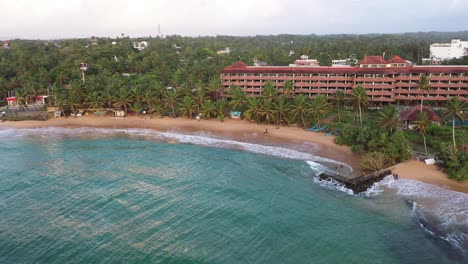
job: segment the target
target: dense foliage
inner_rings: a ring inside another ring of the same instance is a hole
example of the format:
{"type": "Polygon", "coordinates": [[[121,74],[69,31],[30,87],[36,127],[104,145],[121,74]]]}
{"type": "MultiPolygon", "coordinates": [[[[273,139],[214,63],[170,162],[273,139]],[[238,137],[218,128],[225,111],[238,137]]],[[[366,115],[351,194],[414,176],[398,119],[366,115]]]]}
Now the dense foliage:
{"type": "Polygon", "coordinates": [[[192,86],[199,82],[206,83],[218,74],[221,69],[239,60],[252,64],[254,57],[271,65],[287,65],[303,54],[319,60],[322,65],[331,65],[331,59],[344,59],[353,54],[358,58],[368,55],[379,55],[385,52],[386,56],[399,55],[406,59],[418,62],[429,55],[429,44],[435,42],[447,42],[454,38],[468,39],[468,32],[440,33],[432,32],[426,33],[351,35],[328,35],[324,36],[308,35],[291,35],[240,37],[223,36],[194,38],[177,36],[170,36],[164,39],[154,38],[146,38],[150,45],[147,50],[139,51],[133,48],[132,42],[139,39],[122,38],[116,39],[100,38],[97,45],[90,45],[90,39],[79,39],[44,41],[12,40],[10,49],[0,49],[0,101],[4,102],[4,97],[8,91],[23,87],[32,82],[46,89],[55,83],[65,84],[73,80],[80,79],[81,75],[79,67],[82,62],[88,63],[89,67],[86,74],[106,82],[108,78],[119,79],[124,83],[128,83],[121,74],[128,73],[141,84],[148,85],[150,80],[155,80],[164,86],[192,86]],[[229,54],[217,54],[216,51],[229,47],[233,50],[229,54]],[[291,49],[296,53],[290,56],[291,49]]]}
{"type": "MultiPolygon", "coordinates": [[[[0,101],[4,105],[7,92],[14,90],[20,109],[25,111],[28,101],[33,101],[36,96],[47,93],[51,95],[51,104],[68,113],[83,109],[95,111],[118,109],[139,114],[144,111],[154,115],[182,116],[192,118],[198,115],[205,119],[218,118],[221,122],[232,111],[240,111],[245,119],[260,123],[283,125],[295,124],[306,128],[312,126],[317,130],[338,134],[336,143],[350,145],[354,151],[365,154],[362,166],[367,169],[377,170],[409,158],[412,145],[419,144],[418,140],[422,136],[425,146],[427,141],[429,149],[439,153],[451,177],[462,180],[467,177],[467,154],[461,150],[465,142],[457,143],[455,138],[464,139],[463,130],[452,128],[431,126],[422,118],[418,124],[418,139],[412,139],[410,134],[397,129],[398,111],[393,107],[386,107],[375,113],[368,113],[369,99],[365,90],[358,86],[349,97],[340,92],[330,97],[318,96],[312,99],[302,95],[295,96],[294,87],[291,82],[286,82],[280,95],[272,83],[267,83],[260,98],[249,97],[238,87],[232,87],[227,94],[218,77],[221,69],[239,60],[249,64],[256,58],[271,65],[287,65],[304,54],[317,59],[324,65],[331,65],[331,59],[343,59],[353,54],[360,59],[366,54],[378,55],[385,52],[386,56],[398,55],[416,62],[429,55],[429,44],[435,42],[447,42],[454,38],[468,39],[468,32],[451,33],[420,33],[389,35],[361,35],[297,36],[293,35],[238,37],[221,36],[196,38],[172,36],[163,39],[155,38],[146,39],[150,45],[147,50],[139,51],[133,48],[133,40],[129,38],[109,39],[100,38],[97,45],[93,45],[86,39],[43,41],[13,40],[10,49],[0,49],[0,101]],[[88,64],[85,84],[81,79],[80,65],[83,61],[88,64]],[[219,54],[215,51],[229,47],[233,50],[228,54],[219,54]]],[[[460,118],[457,114],[467,106],[455,101],[448,105],[449,112],[446,118],[460,118]]],[[[466,57],[455,62],[466,63],[466,57]]]]}

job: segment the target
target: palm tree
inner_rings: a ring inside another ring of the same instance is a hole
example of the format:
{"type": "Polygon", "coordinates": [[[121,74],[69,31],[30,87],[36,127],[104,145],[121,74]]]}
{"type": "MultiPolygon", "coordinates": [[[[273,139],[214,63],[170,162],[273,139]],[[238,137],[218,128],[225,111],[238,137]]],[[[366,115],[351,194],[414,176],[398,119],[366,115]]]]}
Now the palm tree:
{"type": "Polygon", "coordinates": [[[281,97],[274,103],[274,106],[278,115],[277,122],[278,120],[278,125],[280,125],[282,123],[284,115],[285,117],[289,109],[289,105],[285,98],[281,97]]]}
{"type": "Polygon", "coordinates": [[[25,111],[27,108],[27,104],[29,95],[28,94],[26,90],[27,89],[20,89],[15,91],[15,95],[17,104],[21,110],[25,111]]]}
{"type": "Polygon", "coordinates": [[[111,110],[113,104],[115,100],[115,96],[113,90],[111,88],[107,87],[106,88],[102,94],[103,100],[106,104],[108,108],[108,110],[111,110]]]}
{"type": "Polygon", "coordinates": [[[45,91],[45,90],[41,88],[39,84],[34,82],[28,82],[25,86],[25,88],[27,92],[29,100],[33,102],[35,111],[37,115],[37,102],[38,96],[43,95],[45,91]]]}
{"type": "Polygon", "coordinates": [[[210,80],[208,84],[208,92],[211,96],[212,99],[217,101],[218,100],[220,95],[222,95],[222,89],[224,88],[221,82],[218,78],[214,78],[210,80]]]}
{"type": "Polygon", "coordinates": [[[255,120],[258,124],[260,120],[259,119],[262,113],[262,107],[259,98],[255,97],[252,97],[248,99],[248,107],[244,114],[245,118],[249,120],[255,120]]]}
{"type": "Polygon", "coordinates": [[[56,81],[58,81],[58,82],[62,87],[67,80],[68,82],[68,78],[67,75],[62,71],[61,70],[57,76],[56,81]]]}
{"type": "Polygon", "coordinates": [[[464,113],[468,112],[468,103],[465,101],[460,101],[457,97],[453,97],[451,101],[448,102],[447,109],[447,113],[445,117],[452,117],[452,132],[454,148],[456,148],[455,129],[455,120],[458,116],[463,126],[464,120],[464,113]]]}
{"type": "Polygon", "coordinates": [[[319,128],[320,126],[320,119],[323,115],[324,116],[330,112],[330,106],[328,102],[326,97],[323,95],[317,95],[312,101],[310,105],[310,113],[312,113],[317,119],[317,124],[319,128]]]}
{"type": "Polygon", "coordinates": [[[216,106],[214,102],[210,100],[206,100],[202,106],[202,116],[206,118],[207,119],[211,119],[211,118],[216,116],[216,106]]]}
{"type": "Polygon", "coordinates": [[[341,121],[341,117],[340,113],[343,106],[344,106],[346,97],[344,92],[342,90],[338,90],[333,96],[331,100],[332,100],[334,107],[337,109],[338,119],[339,124],[341,121]]]}
{"type": "Polygon", "coordinates": [[[305,116],[308,115],[310,109],[310,105],[307,98],[302,94],[300,94],[300,95],[296,97],[292,104],[290,112],[292,116],[295,120],[300,120],[304,128],[306,125],[305,116]]]}
{"type": "Polygon", "coordinates": [[[133,98],[135,102],[140,103],[140,104],[144,102],[145,94],[145,92],[143,88],[139,85],[135,86],[137,87],[132,88],[131,93],[132,91],[133,98]]]}
{"type": "Polygon", "coordinates": [[[224,117],[228,109],[228,101],[224,100],[218,100],[220,101],[216,101],[216,106],[217,114],[221,121],[222,122],[224,121],[224,117]]]}
{"type": "Polygon", "coordinates": [[[151,89],[149,89],[145,91],[142,97],[142,101],[147,108],[149,109],[151,104],[155,101],[159,100],[158,99],[155,95],[155,92],[151,89]]]}
{"type": "Polygon", "coordinates": [[[103,98],[100,92],[99,91],[95,91],[90,94],[87,95],[86,100],[86,104],[93,109],[94,112],[101,109],[103,105],[103,98]]]}
{"type": "Polygon", "coordinates": [[[160,118],[164,113],[164,104],[162,101],[158,100],[153,100],[155,101],[151,101],[148,105],[150,116],[151,117],[153,113],[157,113],[160,118]]]}
{"type": "Polygon", "coordinates": [[[284,98],[289,99],[293,99],[295,97],[294,84],[290,81],[288,80],[284,82],[283,90],[283,94],[284,98]]]}
{"type": "Polygon", "coordinates": [[[164,105],[166,108],[170,108],[172,112],[172,116],[176,118],[176,114],[175,107],[177,103],[177,100],[179,96],[178,92],[170,90],[169,90],[164,93],[164,105]]]}
{"type": "Polygon", "coordinates": [[[270,102],[272,102],[275,98],[276,100],[277,95],[277,91],[275,87],[273,85],[272,81],[268,81],[264,86],[263,88],[262,97],[270,102]]]}
{"type": "Polygon", "coordinates": [[[390,129],[390,133],[393,133],[393,130],[397,127],[399,120],[399,114],[398,110],[394,107],[393,106],[389,106],[381,109],[378,113],[377,120],[377,124],[378,128],[385,129],[390,129]]]}
{"type": "Polygon", "coordinates": [[[270,121],[274,121],[275,119],[276,113],[277,113],[275,108],[273,102],[268,99],[262,101],[261,113],[265,118],[268,124],[269,125],[270,125],[270,121]]]}
{"type": "MultiPolygon", "coordinates": [[[[420,95],[423,92],[428,92],[431,87],[429,84],[429,82],[425,75],[422,75],[420,78],[418,85],[418,87],[420,90],[420,95]]],[[[423,106],[423,101],[424,95],[421,95],[421,103],[420,112],[422,112],[423,106]]]]}
{"type": "Polygon", "coordinates": [[[81,99],[83,97],[84,93],[83,85],[81,81],[79,80],[74,80],[70,82],[68,86],[68,93],[71,94],[72,94],[81,99]]]}
{"type": "Polygon", "coordinates": [[[82,104],[81,99],[75,94],[68,94],[67,97],[67,102],[70,107],[72,111],[72,112],[76,112],[76,111],[82,104]]]}
{"type": "Polygon", "coordinates": [[[203,89],[197,89],[197,91],[195,95],[194,94],[194,99],[197,105],[197,110],[199,114],[200,112],[201,106],[203,105],[204,101],[208,99],[203,89]]]}
{"type": "Polygon", "coordinates": [[[358,112],[360,123],[361,128],[363,123],[362,118],[362,113],[363,109],[367,109],[369,105],[369,98],[365,90],[361,84],[359,84],[353,91],[351,95],[351,102],[355,110],[358,111],[358,112]]]}
{"type": "Polygon", "coordinates": [[[426,140],[425,137],[427,133],[427,130],[429,126],[431,123],[428,116],[427,112],[422,112],[418,114],[416,122],[415,121],[416,129],[422,134],[423,138],[425,151],[426,156],[428,155],[427,152],[426,140]]]}
{"type": "Polygon", "coordinates": [[[231,99],[230,104],[233,110],[239,111],[240,110],[244,107],[247,101],[245,94],[240,87],[233,86],[230,91],[230,95],[231,99]]]}
{"type": "Polygon", "coordinates": [[[115,98],[115,102],[122,107],[123,106],[125,113],[126,116],[128,112],[128,107],[131,107],[133,102],[132,97],[133,96],[131,90],[125,87],[121,87],[117,92],[115,98]]]}
{"type": "Polygon", "coordinates": [[[182,115],[188,117],[188,118],[192,118],[194,114],[196,108],[198,107],[193,98],[189,96],[185,96],[179,104],[179,108],[182,115]]]}

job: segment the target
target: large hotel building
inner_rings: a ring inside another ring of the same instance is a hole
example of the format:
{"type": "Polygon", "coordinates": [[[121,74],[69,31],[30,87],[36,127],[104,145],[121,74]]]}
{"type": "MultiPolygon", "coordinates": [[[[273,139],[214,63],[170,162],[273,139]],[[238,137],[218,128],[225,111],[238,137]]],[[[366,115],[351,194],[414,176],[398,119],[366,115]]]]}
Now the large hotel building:
{"type": "Polygon", "coordinates": [[[355,66],[343,66],[331,67],[319,66],[315,60],[302,59],[288,66],[248,66],[242,62],[238,62],[222,70],[220,78],[227,92],[231,86],[240,86],[248,96],[260,96],[265,82],[272,81],[280,92],[286,80],[290,80],[294,85],[296,94],[304,94],[311,97],[320,94],[328,96],[334,94],[337,90],[341,90],[348,94],[360,84],[365,88],[374,105],[392,104],[411,105],[418,103],[423,95],[425,101],[429,102],[434,106],[444,105],[453,97],[457,97],[461,100],[468,101],[468,66],[412,66],[411,63],[397,56],[387,61],[380,56],[367,56],[355,66]],[[428,78],[431,89],[427,92],[421,92],[418,88],[418,83],[422,75],[428,78]]]}

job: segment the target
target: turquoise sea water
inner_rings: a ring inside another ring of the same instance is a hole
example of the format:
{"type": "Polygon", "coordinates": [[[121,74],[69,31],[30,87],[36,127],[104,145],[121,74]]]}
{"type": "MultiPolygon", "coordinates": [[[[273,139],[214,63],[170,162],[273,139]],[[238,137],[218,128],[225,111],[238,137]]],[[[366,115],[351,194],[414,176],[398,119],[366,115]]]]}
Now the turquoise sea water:
{"type": "Polygon", "coordinates": [[[448,191],[413,181],[394,181],[388,179],[365,195],[351,195],[328,183],[319,182],[313,177],[321,166],[309,160],[321,161],[307,154],[277,148],[219,140],[204,136],[192,136],[141,131],[81,129],[74,130],[54,128],[21,130],[0,128],[0,263],[467,263],[468,235],[468,195],[448,191]]]}

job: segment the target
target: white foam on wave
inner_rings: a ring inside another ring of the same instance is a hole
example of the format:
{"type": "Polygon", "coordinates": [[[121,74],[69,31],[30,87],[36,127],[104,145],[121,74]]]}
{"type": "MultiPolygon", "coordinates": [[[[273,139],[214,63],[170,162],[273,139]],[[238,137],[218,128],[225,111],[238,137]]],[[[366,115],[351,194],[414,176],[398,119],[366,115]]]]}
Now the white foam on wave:
{"type": "Polygon", "coordinates": [[[88,135],[86,134],[101,135],[118,134],[122,133],[129,136],[146,137],[163,140],[174,140],[181,143],[208,146],[232,148],[238,149],[249,152],[289,159],[310,161],[317,162],[330,163],[345,166],[352,172],[352,167],[344,163],[330,159],[286,148],[280,147],[256,144],[224,139],[215,138],[210,134],[193,135],[170,132],[160,132],[148,129],[113,129],[93,128],[85,127],[73,129],[56,127],[47,127],[45,128],[21,129],[11,129],[13,128],[0,129],[0,138],[7,136],[18,136],[33,135],[37,136],[48,137],[52,134],[67,135],[88,135]]]}
{"type": "Polygon", "coordinates": [[[424,183],[416,180],[404,179],[395,180],[393,177],[389,176],[380,182],[376,183],[373,187],[378,192],[382,192],[387,188],[396,192],[400,196],[410,201],[413,206],[412,214],[417,220],[422,228],[432,236],[436,236],[448,242],[466,254],[468,253],[468,194],[449,190],[433,185],[424,183]]]}
{"type": "Polygon", "coordinates": [[[350,189],[346,188],[346,186],[338,182],[331,179],[329,179],[325,180],[318,177],[318,173],[329,170],[328,168],[318,163],[311,161],[306,161],[306,162],[310,167],[313,171],[317,171],[317,175],[313,178],[314,182],[320,185],[321,187],[332,190],[336,190],[344,193],[350,195],[354,195],[354,191],[350,189]]]}

